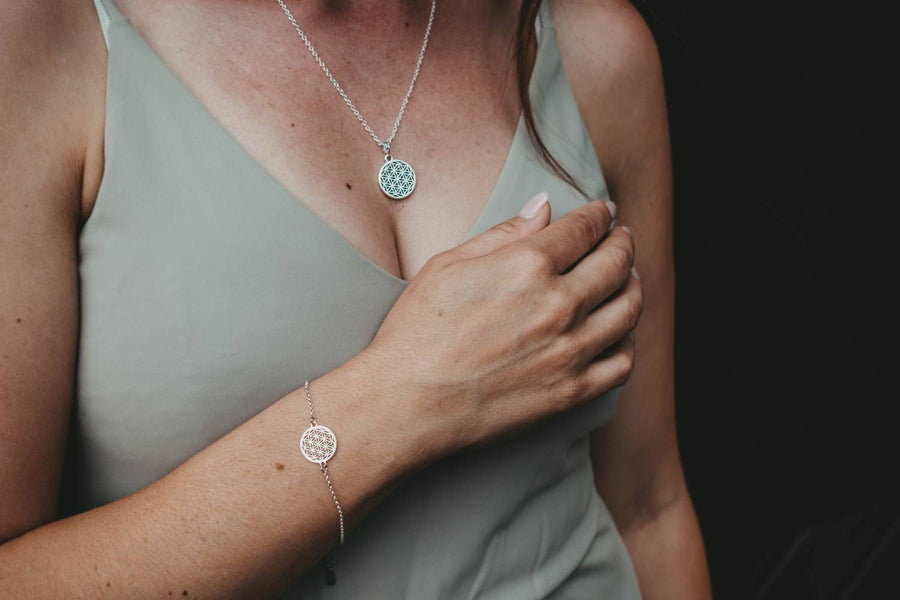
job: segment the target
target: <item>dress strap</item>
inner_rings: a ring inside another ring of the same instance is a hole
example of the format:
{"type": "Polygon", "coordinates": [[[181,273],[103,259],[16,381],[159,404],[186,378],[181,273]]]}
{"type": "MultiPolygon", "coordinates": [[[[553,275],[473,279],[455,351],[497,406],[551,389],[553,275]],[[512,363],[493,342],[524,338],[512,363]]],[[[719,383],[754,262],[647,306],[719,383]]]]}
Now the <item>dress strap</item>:
{"type": "Polygon", "coordinates": [[[538,16],[535,22],[538,43],[540,43],[543,29],[553,28],[550,16],[550,0],[540,0],[538,16]]]}
{"type": "Polygon", "coordinates": [[[111,23],[124,17],[121,13],[113,0],[93,0],[99,17],[103,35],[109,48],[109,38],[108,33],[111,23]]]}
{"type": "MultiPolygon", "coordinates": [[[[542,24],[543,17],[542,13],[544,9],[541,7],[540,11],[536,20],[535,21],[536,39],[539,44],[540,42],[543,23],[542,24]]],[[[543,5],[547,0],[542,0],[543,5]]]]}

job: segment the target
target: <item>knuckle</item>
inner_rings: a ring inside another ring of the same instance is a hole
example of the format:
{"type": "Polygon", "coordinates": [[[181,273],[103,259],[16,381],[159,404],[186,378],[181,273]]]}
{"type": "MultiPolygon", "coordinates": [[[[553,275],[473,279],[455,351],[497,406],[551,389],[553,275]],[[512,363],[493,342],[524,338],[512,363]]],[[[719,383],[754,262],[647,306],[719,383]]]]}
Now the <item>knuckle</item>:
{"type": "Polygon", "coordinates": [[[519,230],[519,228],[517,224],[510,220],[509,220],[498,223],[491,228],[494,232],[503,236],[511,236],[517,234],[519,230]]]}
{"type": "Polygon", "coordinates": [[[633,254],[629,248],[614,244],[608,248],[607,255],[607,259],[615,271],[624,277],[630,274],[630,270],[633,262],[633,254]]]}
{"type": "Polygon", "coordinates": [[[545,300],[546,304],[545,314],[547,314],[552,325],[559,329],[567,329],[574,321],[578,312],[579,304],[578,300],[573,293],[560,286],[554,286],[549,289],[545,300]]]}
{"type": "Polygon", "coordinates": [[[636,297],[628,299],[625,305],[625,319],[629,330],[634,329],[638,324],[642,311],[642,301],[639,295],[636,297]]]}
{"type": "Polygon", "coordinates": [[[576,338],[571,335],[565,335],[558,338],[556,349],[557,367],[570,368],[579,362],[582,354],[582,349],[576,338]]]}
{"type": "Polygon", "coordinates": [[[628,381],[634,366],[634,356],[633,345],[629,345],[629,347],[616,355],[616,359],[612,365],[612,375],[615,386],[621,385],[628,381]]]}
{"type": "Polygon", "coordinates": [[[592,218],[589,214],[584,211],[571,212],[572,222],[572,226],[575,230],[577,236],[581,239],[594,242],[600,238],[600,226],[596,219],[592,218]]]}
{"type": "Polygon", "coordinates": [[[441,269],[449,265],[453,261],[450,252],[440,252],[440,253],[433,255],[427,259],[422,268],[422,270],[428,269],[429,270],[441,269]]]}
{"type": "Polygon", "coordinates": [[[543,275],[553,272],[554,266],[551,256],[542,248],[534,244],[522,244],[519,250],[515,253],[516,259],[516,270],[521,273],[528,275],[543,275]]]}
{"type": "Polygon", "coordinates": [[[585,396],[586,384],[585,377],[580,372],[567,377],[561,384],[557,399],[564,409],[579,403],[581,399],[585,396]]]}

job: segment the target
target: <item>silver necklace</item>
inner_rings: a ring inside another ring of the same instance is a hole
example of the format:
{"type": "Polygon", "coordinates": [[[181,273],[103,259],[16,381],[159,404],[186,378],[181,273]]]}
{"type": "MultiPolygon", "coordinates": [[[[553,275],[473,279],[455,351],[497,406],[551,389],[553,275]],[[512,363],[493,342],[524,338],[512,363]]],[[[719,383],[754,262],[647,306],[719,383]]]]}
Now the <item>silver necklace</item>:
{"type": "Polygon", "coordinates": [[[419,74],[428,43],[434,18],[437,0],[433,0],[423,42],[411,81],[390,135],[386,140],[381,140],[375,133],[339,84],[294,18],[291,12],[282,0],[276,0],[306,46],[350,109],[384,154],[384,163],[378,172],[378,184],[386,195],[394,199],[403,199],[412,194],[416,184],[416,173],[407,162],[393,157],[391,153],[391,143],[396,135],[419,74]]]}

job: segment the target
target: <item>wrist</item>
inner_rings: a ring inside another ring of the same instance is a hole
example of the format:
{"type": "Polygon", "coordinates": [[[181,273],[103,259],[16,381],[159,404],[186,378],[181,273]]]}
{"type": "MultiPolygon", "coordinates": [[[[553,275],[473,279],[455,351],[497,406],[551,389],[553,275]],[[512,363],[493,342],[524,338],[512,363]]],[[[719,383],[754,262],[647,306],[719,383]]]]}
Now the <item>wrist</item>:
{"type": "Polygon", "coordinates": [[[340,431],[335,430],[338,440],[338,449],[333,460],[338,469],[341,444],[365,446],[371,467],[378,478],[388,482],[403,478],[434,460],[440,455],[442,448],[428,422],[421,418],[420,404],[421,398],[403,382],[395,380],[372,352],[364,351],[337,368],[309,383],[318,422],[326,426],[337,417],[328,405],[340,406],[341,421],[353,416],[340,431]]]}

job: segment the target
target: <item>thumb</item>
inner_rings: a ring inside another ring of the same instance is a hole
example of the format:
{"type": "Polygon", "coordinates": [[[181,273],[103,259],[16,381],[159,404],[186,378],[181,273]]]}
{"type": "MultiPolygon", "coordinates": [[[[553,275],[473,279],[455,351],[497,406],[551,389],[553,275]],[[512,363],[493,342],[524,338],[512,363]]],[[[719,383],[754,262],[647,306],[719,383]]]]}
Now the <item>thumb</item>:
{"type": "Polygon", "coordinates": [[[468,240],[454,249],[454,254],[460,259],[466,259],[484,255],[494,251],[508,244],[540,230],[549,225],[551,212],[547,192],[540,192],[528,201],[522,208],[518,216],[499,223],[482,233],[468,240]]]}

